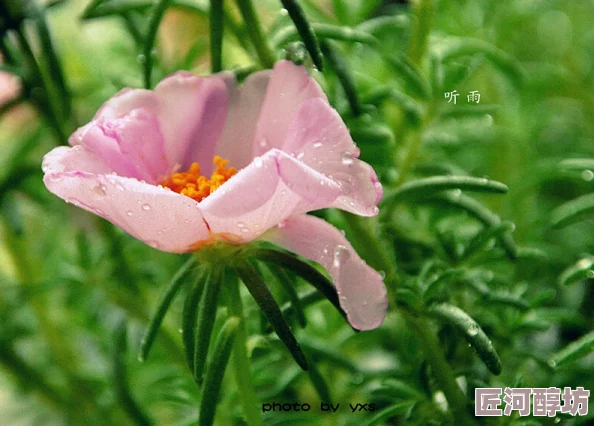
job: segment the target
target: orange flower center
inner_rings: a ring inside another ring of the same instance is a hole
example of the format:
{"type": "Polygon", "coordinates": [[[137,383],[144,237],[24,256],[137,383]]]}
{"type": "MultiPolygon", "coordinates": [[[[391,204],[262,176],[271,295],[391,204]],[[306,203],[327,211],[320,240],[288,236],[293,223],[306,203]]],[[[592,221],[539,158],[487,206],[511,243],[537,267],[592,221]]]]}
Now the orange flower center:
{"type": "Polygon", "coordinates": [[[213,163],[217,166],[210,178],[201,175],[199,163],[193,162],[188,171],[175,173],[161,185],[170,189],[175,192],[189,197],[198,202],[205,198],[238,172],[234,167],[227,168],[228,160],[224,159],[217,155],[213,158],[213,163]]]}

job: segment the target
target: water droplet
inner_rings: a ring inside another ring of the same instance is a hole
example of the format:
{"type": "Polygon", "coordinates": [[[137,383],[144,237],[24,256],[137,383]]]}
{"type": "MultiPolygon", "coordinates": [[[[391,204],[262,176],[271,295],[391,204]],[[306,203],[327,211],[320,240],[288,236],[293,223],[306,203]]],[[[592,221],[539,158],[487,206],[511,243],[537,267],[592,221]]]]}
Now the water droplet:
{"type": "Polygon", "coordinates": [[[147,244],[152,247],[156,249],[159,249],[160,247],[160,243],[154,240],[150,240],[146,242],[148,243],[147,244]]]}
{"type": "Polygon", "coordinates": [[[379,212],[379,208],[376,206],[372,206],[374,207],[369,208],[368,212],[370,216],[374,216],[378,214],[379,212]]]}
{"type": "Polygon", "coordinates": [[[117,183],[116,182],[115,187],[116,189],[120,191],[124,191],[124,187],[121,184],[117,183]]]}
{"type": "Polygon", "coordinates": [[[472,336],[476,336],[477,335],[479,331],[479,327],[475,324],[471,324],[467,330],[468,335],[472,336]]]}
{"type": "Polygon", "coordinates": [[[280,229],[282,229],[286,227],[286,221],[283,221],[281,222],[276,226],[280,229]]]}
{"type": "Polygon", "coordinates": [[[255,167],[259,168],[262,167],[263,163],[261,157],[257,157],[253,159],[255,167]]]}
{"type": "Polygon", "coordinates": [[[349,152],[344,152],[342,155],[342,164],[347,166],[353,164],[354,158],[353,153],[349,152]]]}
{"type": "Polygon", "coordinates": [[[591,170],[584,170],[581,175],[584,180],[589,182],[590,180],[591,182],[594,178],[594,172],[591,170]]]}
{"type": "Polygon", "coordinates": [[[381,270],[383,271],[379,271],[379,274],[383,281],[384,278],[385,280],[386,275],[385,271],[381,270]]]}
{"type": "Polygon", "coordinates": [[[242,228],[241,227],[241,232],[245,233],[249,232],[249,229],[246,227],[242,228]]]}
{"type": "Polygon", "coordinates": [[[138,63],[143,64],[146,62],[146,56],[143,54],[139,54],[137,57],[137,59],[138,63]]]}
{"type": "Polygon", "coordinates": [[[99,185],[101,186],[96,186],[93,188],[93,192],[98,195],[103,196],[105,196],[106,195],[104,187],[106,186],[102,185],[99,185]]]}
{"type": "Polygon", "coordinates": [[[237,225],[238,228],[244,228],[247,226],[242,222],[238,222],[237,225]]]}
{"type": "Polygon", "coordinates": [[[333,257],[333,266],[337,268],[338,268],[343,264],[350,258],[350,254],[348,249],[346,246],[342,245],[338,245],[334,248],[333,257]]]}
{"type": "Polygon", "coordinates": [[[146,204],[144,204],[141,206],[142,210],[147,211],[149,211],[151,209],[150,205],[146,204]]]}
{"type": "Polygon", "coordinates": [[[259,144],[260,148],[267,148],[268,146],[268,144],[267,139],[263,137],[262,139],[261,137],[259,144]]]}
{"type": "Polygon", "coordinates": [[[588,270],[587,275],[587,276],[589,279],[593,279],[594,277],[594,270],[588,270]]]}
{"type": "Polygon", "coordinates": [[[133,216],[133,212],[131,210],[127,210],[129,211],[126,211],[126,215],[130,217],[133,216]]]}
{"type": "Polygon", "coordinates": [[[313,144],[313,148],[318,149],[316,148],[320,148],[323,144],[321,142],[317,142],[313,144]]]}
{"type": "Polygon", "coordinates": [[[304,157],[305,153],[302,151],[298,153],[296,157],[296,158],[300,160],[304,157]]]}
{"type": "Polygon", "coordinates": [[[281,190],[280,194],[283,195],[284,195],[288,192],[286,191],[288,190],[285,189],[281,190]]]}

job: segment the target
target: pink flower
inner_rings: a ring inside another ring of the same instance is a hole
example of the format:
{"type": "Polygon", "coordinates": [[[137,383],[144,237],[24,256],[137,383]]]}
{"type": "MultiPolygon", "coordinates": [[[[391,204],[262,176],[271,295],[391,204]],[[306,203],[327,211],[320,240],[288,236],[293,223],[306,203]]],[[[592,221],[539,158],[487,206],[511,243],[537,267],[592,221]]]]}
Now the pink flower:
{"type": "Polygon", "coordinates": [[[323,265],[334,280],[342,305],[353,327],[370,330],[382,324],[387,305],[386,292],[381,275],[363,262],[341,232],[323,220],[304,214],[315,209],[334,207],[365,216],[376,216],[383,190],[372,168],[357,158],[359,153],[338,113],[330,106],[324,93],[304,68],[287,61],[279,61],[273,70],[254,73],[239,88],[230,72],[201,78],[185,72],[178,72],[160,82],[154,91],[125,89],[106,102],[91,122],[76,131],[70,138],[71,147],[58,147],[46,155],[43,162],[44,182],[49,190],[67,201],[103,217],[154,248],[169,252],[190,252],[218,240],[240,245],[258,238],[273,242],[323,265]],[[224,159],[239,172],[227,168],[224,159]],[[216,153],[217,169],[212,166],[216,153]]]}

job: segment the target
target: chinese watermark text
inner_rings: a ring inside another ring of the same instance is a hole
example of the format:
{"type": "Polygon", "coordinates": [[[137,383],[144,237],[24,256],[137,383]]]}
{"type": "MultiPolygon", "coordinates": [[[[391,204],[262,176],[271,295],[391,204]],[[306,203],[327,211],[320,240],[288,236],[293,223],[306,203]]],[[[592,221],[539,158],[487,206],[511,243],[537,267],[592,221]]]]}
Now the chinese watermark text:
{"type": "Polygon", "coordinates": [[[558,412],[567,413],[573,416],[579,415],[584,416],[588,414],[588,400],[591,392],[581,387],[574,389],[566,387],[562,390],[554,387],[544,388],[512,388],[506,387],[502,393],[502,388],[475,388],[475,416],[510,416],[514,410],[521,416],[528,416],[531,412],[535,416],[545,416],[554,417],[558,412]]]}

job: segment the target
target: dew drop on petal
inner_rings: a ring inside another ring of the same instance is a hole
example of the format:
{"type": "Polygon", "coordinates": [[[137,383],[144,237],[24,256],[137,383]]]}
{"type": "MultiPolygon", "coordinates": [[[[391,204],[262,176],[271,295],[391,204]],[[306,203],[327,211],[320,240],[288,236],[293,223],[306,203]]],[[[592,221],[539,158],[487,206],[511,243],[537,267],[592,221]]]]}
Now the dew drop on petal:
{"type": "Polygon", "coordinates": [[[129,211],[126,211],[126,215],[130,217],[133,216],[133,212],[131,210],[127,210],[129,211]]]}
{"type": "Polygon", "coordinates": [[[386,275],[385,271],[381,270],[383,271],[379,271],[379,274],[383,281],[384,278],[385,280],[386,275]]]}
{"type": "Polygon", "coordinates": [[[338,245],[334,248],[333,257],[333,266],[337,268],[338,268],[347,261],[349,260],[350,256],[349,250],[348,250],[346,246],[342,245],[338,245]]]}
{"type": "Polygon", "coordinates": [[[146,204],[144,204],[141,206],[142,210],[147,211],[149,211],[151,209],[150,205],[146,204]]]}
{"type": "Polygon", "coordinates": [[[594,178],[594,172],[591,170],[584,170],[581,175],[583,179],[583,180],[588,181],[588,182],[593,180],[594,178]]]}
{"type": "Polygon", "coordinates": [[[237,225],[238,228],[244,228],[247,226],[242,222],[238,222],[237,225]]]}
{"type": "Polygon", "coordinates": [[[316,148],[320,148],[323,144],[321,142],[317,142],[313,144],[313,148],[318,149],[316,148]]]}
{"type": "Polygon", "coordinates": [[[102,196],[106,195],[105,188],[104,190],[105,185],[99,185],[101,186],[97,186],[93,187],[93,192],[98,195],[102,196]]]}
{"type": "Polygon", "coordinates": [[[301,152],[298,153],[296,157],[296,158],[300,160],[303,159],[303,158],[305,154],[302,150],[301,152]]]}
{"type": "Polygon", "coordinates": [[[259,168],[262,167],[263,163],[261,157],[255,157],[253,161],[254,161],[254,163],[255,167],[259,168]]]}
{"type": "Polygon", "coordinates": [[[347,166],[353,164],[354,158],[353,153],[347,151],[342,154],[342,164],[347,166]]]}

